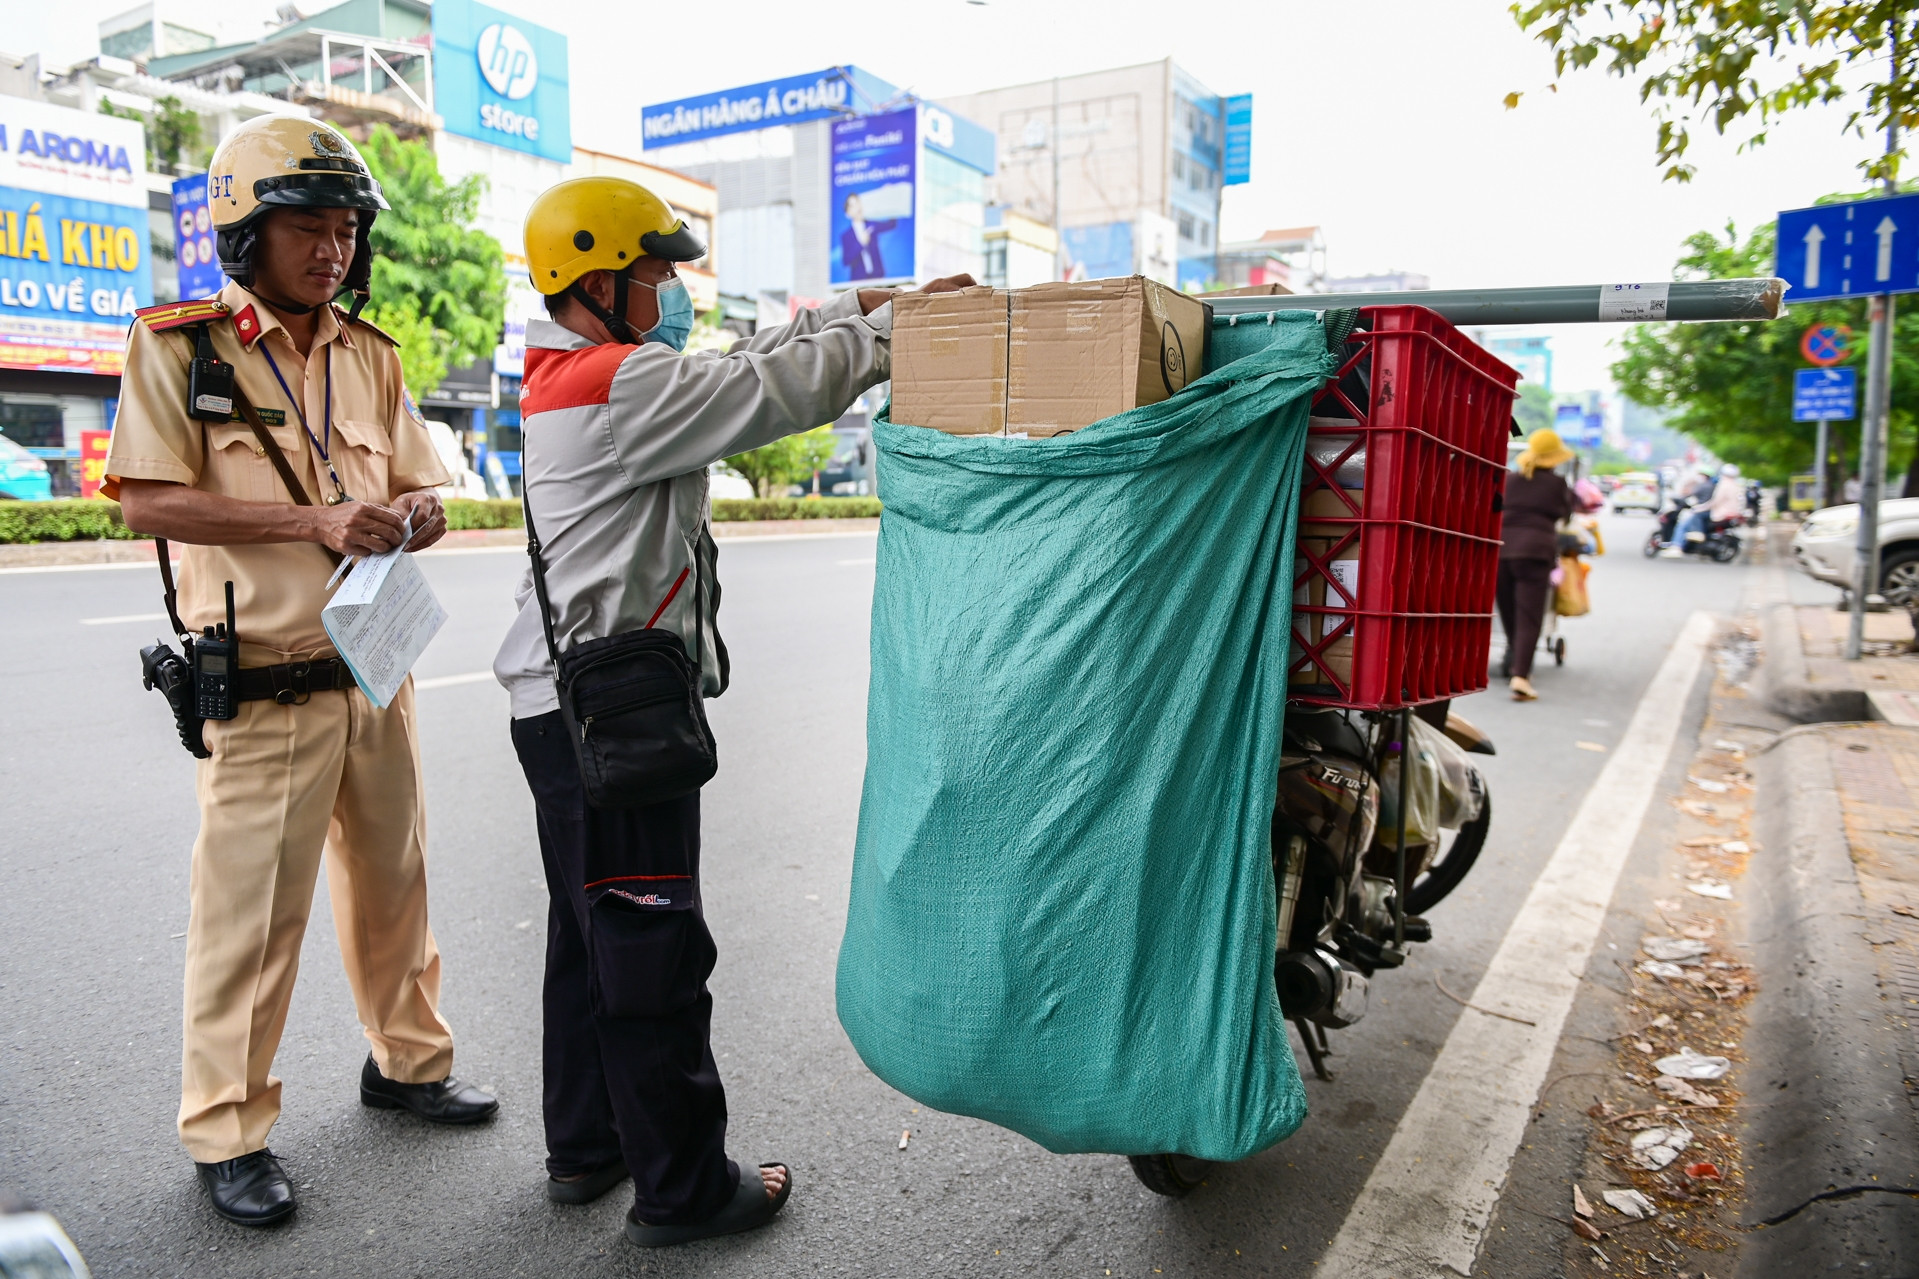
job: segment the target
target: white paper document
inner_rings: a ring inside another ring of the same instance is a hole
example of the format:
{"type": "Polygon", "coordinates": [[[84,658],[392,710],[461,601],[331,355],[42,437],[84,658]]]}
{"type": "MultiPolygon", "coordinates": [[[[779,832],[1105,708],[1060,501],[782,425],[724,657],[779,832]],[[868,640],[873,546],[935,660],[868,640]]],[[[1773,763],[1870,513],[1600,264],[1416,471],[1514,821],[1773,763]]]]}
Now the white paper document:
{"type": "Polygon", "coordinates": [[[385,708],[396,694],[415,661],[445,622],[447,615],[409,553],[398,550],[367,557],[353,565],[339,589],[321,613],[324,629],[349,667],[363,693],[378,707],[385,708]]]}

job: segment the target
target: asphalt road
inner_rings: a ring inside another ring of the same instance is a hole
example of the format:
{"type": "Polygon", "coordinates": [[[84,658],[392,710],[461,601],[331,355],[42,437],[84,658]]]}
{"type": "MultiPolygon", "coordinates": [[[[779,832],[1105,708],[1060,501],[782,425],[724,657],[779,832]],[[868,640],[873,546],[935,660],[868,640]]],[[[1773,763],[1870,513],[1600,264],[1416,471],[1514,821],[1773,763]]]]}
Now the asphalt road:
{"type": "Polygon", "coordinates": [[[724,763],[705,795],[706,903],[719,942],[714,1041],[731,1099],[731,1151],[743,1164],[778,1158],[794,1168],[796,1195],[780,1221],[755,1235],[647,1255],[623,1242],[620,1193],[588,1208],[557,1208],[543,1199],[538,1002],[545,904],[528,797],[508,743],[506,695],[489,680],[432,682],[485,671],[508,619],[517,554],[469,551],[422,558],[452,620],[416,668],[429,794],[432,921],[445,958],[444,1010],[458,1037],[456,1072],[499,1093],[501,1118],[480,1130],[440,1130],[358,1104],[355,1080],[366,1050],[339,967],[323,876],[277,1072],[285,1081],[285,1112],[271,1139],[300,1190],[301,1210],[285,1229],[246,1232],[212,1217],[176,1139],[180,972],[195,814],[191,761],[175,742],[161,699],[138,686],[136,648],[161,631],[158,578],[150,567],[0,574],[0,767],[6,779],[0,838],[0,1183],[59,1215],[101,1276],[763,1274],[1311,1274],[1461,1009],[1433,992],[1432,975],[1470,991],[1606,756],[1575,744],[1614,742],[1680,626],[1693,611],[1731,612],[1751,568],[1641,559],[1645,518],[1609,519],[1614,548],[1592,575],[1593,614],[1567,623],[1568,664],[1537,671],[1541,702],[1516,706],[1496,690],[1461,704],[1500,746],[1485,766],[1497,810],[1488,848],[1472,878],[1432,915],[1436,937],[1405,970],[1381,974],[1367,1020],[1334,1036],[1338,1080],[1306,1083],[1312,1114],[1299,1134],[1174,1203],[1147,1193],[1118,1157],[1060,1157],[985,1123],[920,1110],[866,1072],[837,1026],[832,995],[863,764],[866,623],[875,545],[868,535],[724,543],[725,633],[734,658],[734,689],[710,708],[724,763]]]}

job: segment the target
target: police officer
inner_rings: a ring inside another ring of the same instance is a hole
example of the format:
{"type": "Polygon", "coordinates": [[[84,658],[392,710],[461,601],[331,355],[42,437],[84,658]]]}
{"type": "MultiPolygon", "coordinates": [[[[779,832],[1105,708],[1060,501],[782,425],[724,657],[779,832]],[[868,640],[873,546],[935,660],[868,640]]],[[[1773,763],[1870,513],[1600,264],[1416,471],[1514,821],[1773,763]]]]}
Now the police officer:
{"type": "Polygon", "coordinates": [[[362,1102],[448,1124],[482,1121],[498,1109],[494,1098],[451,1077],[452,1035],[439,1013],[440,957],[427,920],[422,779],[410,679],[383,711],[363,696],[320,625],[328,580],[339,557],[430,546],[446,529],[435,487],[448,481],[405,386],[392,340],[356,315],[368,297],[373,217],[388,206],[355,147],[331,126],[306,118],[269,116],[248,121],[221,143],[210,164],[209,199],[227,285],[216,299],[145,309],[133,324],[104,485],[134,530],[182,543],[179,614],[189,632],[225,620],[225,584],[232,582],[239,642],[236,717],[205,723],[197,786],[202,825],[192,854],[179,1134],[219,1215],[245,1225],[267,1225],[294,1212],[293,1187],[266,1142],[280,1108],[280,1082],[270,1071],[288,1009],[323,846],[341,955],[370,1050],[360,1078],[362,1102]],[[232,421],[189,401],[190,365],[206,356],[228,367],[236,392],[232,421]],[[333,304],[344,290],[355,295],[351,313],[333,304]],[[239,401],[257,410],[258,432],[239,401]]]}
{"type": "MultiPolygon", "coordinates": [[[[522,401],[525,496],[536,525],[558,649],[646,627],[668,628],[700,662],[704,694],[718,696],[728,680],[727,654],[717,632],[717,554],[708,523],[707,466],[716,460],[834,420],[890,371],[891,291],[860,289],[721,352],[682,355],[695,313],[675,264],[703,257],[706,248],[658,196],[626,180],[598,177],[563,182],[535,200],[524,228],[531,277],[552,319],[529,321],[522,401]]],[[[511,695],[513,739],[533,796],[551,903],[544,996],[544,1109],[551,1199],[586,1203],[632,1175],[636,1199],[623,1228],[629,1240],[650,1248],[758,1227],[781,1208],[792,1186],[785,1164],[742,1169],[725,1153],[726,1101],[709,1040],[712,999],[705,986],[717,954],[699,904],[699,794],[635,809],[599,809],[590,804],[559,706],[539,601],[529,574],[494,670],[511,695]],[[586,894],[604,875],[631,881],[620,931],[596,930],[586,894]]],[[[941,291],[973,283],[964,275],[926,286],[941,291]]]]}

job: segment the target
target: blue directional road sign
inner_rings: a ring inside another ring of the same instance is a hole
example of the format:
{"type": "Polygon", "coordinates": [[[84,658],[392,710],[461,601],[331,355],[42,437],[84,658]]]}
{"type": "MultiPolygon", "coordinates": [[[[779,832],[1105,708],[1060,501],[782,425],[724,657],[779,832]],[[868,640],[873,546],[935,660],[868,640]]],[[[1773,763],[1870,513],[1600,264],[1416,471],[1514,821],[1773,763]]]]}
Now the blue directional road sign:
{"type": "Polygon", "coordinates": [[[1777,227],[1777,274],[1790,284],[1789,302],[1919,291],[1919,195],[1904,195],[1819,206],[1779,213],[1777,227]]]}
{"type": "Polygon", "coordinates": [[[1850,420],[1856,416],[1856,369],[1849,367],[1798,369],[1795,374],[1793,416],[1795,421],[1850,420]]]}

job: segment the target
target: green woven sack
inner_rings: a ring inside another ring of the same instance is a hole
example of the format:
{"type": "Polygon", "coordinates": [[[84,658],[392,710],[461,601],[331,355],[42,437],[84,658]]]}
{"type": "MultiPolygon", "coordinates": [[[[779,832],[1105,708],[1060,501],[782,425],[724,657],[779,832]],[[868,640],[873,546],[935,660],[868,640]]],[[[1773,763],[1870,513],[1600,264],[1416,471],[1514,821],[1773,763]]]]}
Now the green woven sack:
{"type": "Polygon", "coordinates": [[[860,1056],[882,1080],[923,1104],[1010,1127],[1056,1152],[1179,1153],[1213,1160],[1240,1160],[1290,1135],[1306,1106],[1274,987],[1275,895],[1269,848],[1289,648],[1294,526],[1310,394],[1332,367],[1318,317],[1295,312],[1251,335],[1232,333],[1234,359],[1171,399],[1048,441],[956,436],[879,419],[875,427],[884,503],[872,621],[867,767],[837,991],[839,1018],[860,1056]]]}

